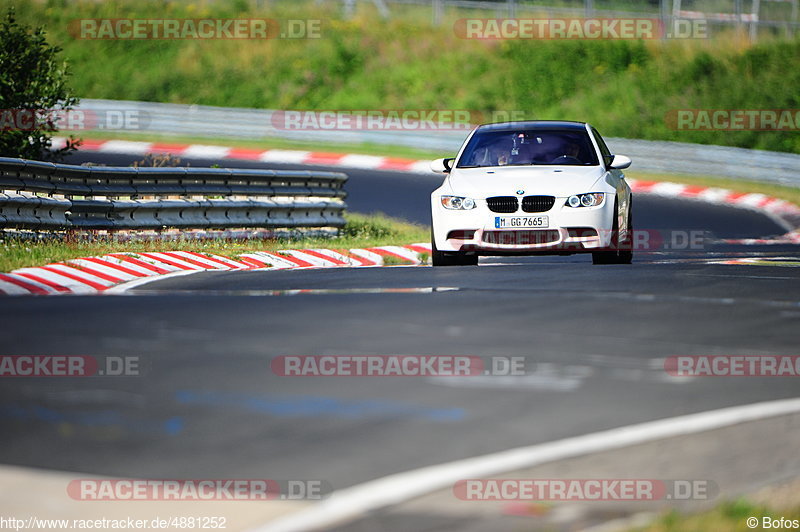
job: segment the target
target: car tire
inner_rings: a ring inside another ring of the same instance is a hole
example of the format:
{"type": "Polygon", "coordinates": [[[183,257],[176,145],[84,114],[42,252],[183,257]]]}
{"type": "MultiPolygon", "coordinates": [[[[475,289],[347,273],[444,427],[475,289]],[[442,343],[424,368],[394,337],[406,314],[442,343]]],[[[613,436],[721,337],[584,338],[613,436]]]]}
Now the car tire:
{"type": "Polygon", "coordinates": [[[596,251],[592,252],[592,263],[595,265],[601,265],[614,264],[616,261],[616,252],[604,250],[605,251],[596,251]]]}
{"type": "Polygon", "coordinates": [[[633,256],[632,247],[632,211],[629,207],[628,229],[629,228],[628,234],[624,242],[620,242],[619,235],[618,210],[615,208],[614,218],[612,228],[612,238],[609,249],[592,252],[592,261],[594,265],[623,264],[631,264],[633,256]]]}
{"type": "Polygon", "coordinates": [[[457,255],[459,263],[458,265],[467,266],[477,266],[479,261],[479,256],[474,253],[458,253],[457,255]]]}
{"type": "Polygon", "coordinates": [[[629,203],[628,212],[627,232],[626,239],[622,242],[620,242],[617,256],[618,264],[632,264],[633,254],[633,233],[632,210],[631,206],[629,203]]]}
{"type": "Polygon", "coordinates": [[[434,267],[443,266],[463,266],[478,265],[478,255],[459,252],[444,252],[440,251],[436,248],[435,239],[432,231],[431,238],[432,260],[432,264],[434,267]]]}

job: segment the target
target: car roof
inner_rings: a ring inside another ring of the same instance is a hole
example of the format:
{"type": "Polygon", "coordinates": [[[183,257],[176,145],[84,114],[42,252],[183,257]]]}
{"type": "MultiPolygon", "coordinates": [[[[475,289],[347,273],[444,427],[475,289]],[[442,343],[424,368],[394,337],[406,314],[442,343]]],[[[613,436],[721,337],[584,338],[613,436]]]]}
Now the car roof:
{"type": "Polygon", "coordinates": [[[513,131],[521,129],[527,129],[534,130],[538,129],[543,130],[586,131],[586,122],[533,120],[531,121],[514,121],[480,125],[477,130],[484,131],[513,131]]]}

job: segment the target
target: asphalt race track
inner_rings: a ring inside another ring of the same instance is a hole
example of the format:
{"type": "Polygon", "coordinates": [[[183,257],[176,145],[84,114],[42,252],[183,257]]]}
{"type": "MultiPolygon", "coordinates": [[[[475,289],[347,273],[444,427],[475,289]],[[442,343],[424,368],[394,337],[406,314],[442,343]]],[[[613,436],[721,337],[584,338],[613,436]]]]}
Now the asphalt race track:
{"type": "MultiPolygon", "coordinates": [[[[148,283],[120,296],[2,298],[0,305],[4,354],[139,356],[144,373],[138,377],[94,377],[78,379],[8,379],[0,390],[0,444],[5,464],[126,477],[323,479],[336,490],[388,474],[518,446],[554,440],[643,421],[797,395],[797,381],[791,378],[677,378],[664,372],[664,358],[676,355],[797,355],[800,308],[800,252],[792,245],[752,246],[707,243],[700,249],[665,249],[637,254],[631,266],[592,266],[589,256],[483,259],[480,266],[459,268],[401,267],[200,273],[148,283]],[[278,355],[389,354],[525,357],[524,377],[282,377],[271,372],[270,361],[278,355]],[[779,258],[774,265],[731,265],[712,262],[741,257],[779,258]]],[[[710,232],[716,238],[742,238],[781,234],[781,228],[760,213],[690,201],[636,196],[636,225],[640,229],[710,232]]],[[[429,192],[439,184],[435,177],[349,169],[348,204],[353,211],[384,213],[427,224],[429,192]]],[[[92,155],[73,156],[68,162],[92,161],[126,165],[136,157],[92,155]]],[[[195,167],[214,161],[190,160],[195,167]]],[[[241,167],[265,166],[241,161],[241,167]]]]}

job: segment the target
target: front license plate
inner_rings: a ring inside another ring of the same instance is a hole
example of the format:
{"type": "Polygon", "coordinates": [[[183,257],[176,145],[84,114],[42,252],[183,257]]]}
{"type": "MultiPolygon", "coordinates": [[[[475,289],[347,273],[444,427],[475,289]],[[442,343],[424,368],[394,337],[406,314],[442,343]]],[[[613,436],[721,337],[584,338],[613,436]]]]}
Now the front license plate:
{"type": "Polygon", "coordinates": [[[516,216],[512,217],[495,217],[495,229],[513,229],[536,228],[547,228],[549,224],[548,216],[516,216]]]}

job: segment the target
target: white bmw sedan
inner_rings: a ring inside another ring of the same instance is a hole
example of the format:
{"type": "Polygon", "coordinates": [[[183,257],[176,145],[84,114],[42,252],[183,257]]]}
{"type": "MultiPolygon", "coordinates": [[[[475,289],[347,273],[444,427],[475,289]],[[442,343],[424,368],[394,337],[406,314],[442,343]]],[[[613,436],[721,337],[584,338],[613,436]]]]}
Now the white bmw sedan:
{"type": "Polygon", "coordinates": [[[593,264],[630,264],[632,259],[632,238],[631,191],[621,170],[630,166],[631,160],[624,155],[612,155],[598,132],[587,123],[560,121],[525,121],[483,125],[473,130],[455,158],[435,160],[430,164],[433,171],[447,174],[444,183],[431,194],[432,222],[432,261],[434,266],[475,265],[481,255],[520,255],[592,253],[593,264]]]}

